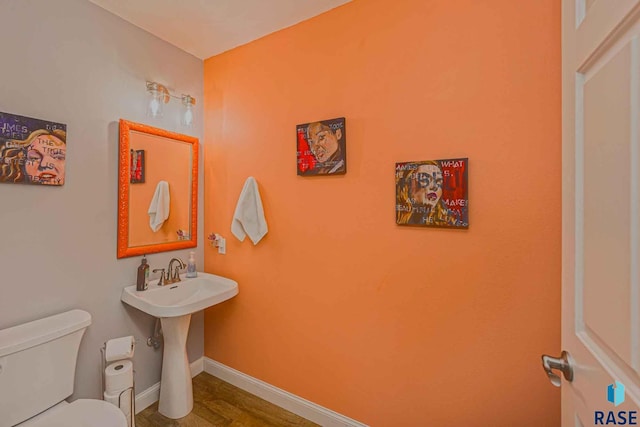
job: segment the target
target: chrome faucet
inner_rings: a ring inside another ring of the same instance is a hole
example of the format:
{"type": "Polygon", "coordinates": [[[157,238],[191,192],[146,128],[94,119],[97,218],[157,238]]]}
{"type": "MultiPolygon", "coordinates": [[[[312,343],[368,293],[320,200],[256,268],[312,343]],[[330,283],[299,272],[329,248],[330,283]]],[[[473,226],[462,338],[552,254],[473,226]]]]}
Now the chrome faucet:
{"type": "Polygon", "coordinates": [[[186,264],[181,259],[177,258],[172,258],[169,263],[168,268],[166,274],[165,284],[169,284],[174,283],[181,281],[179,274],[180,274],[180,269],[186,268],[186,264]],[[177,262],[180,264],[173,269],[173,267],[173,262],[177,262]],[[171,274],[173,270],[173,274],[171,274]]]}

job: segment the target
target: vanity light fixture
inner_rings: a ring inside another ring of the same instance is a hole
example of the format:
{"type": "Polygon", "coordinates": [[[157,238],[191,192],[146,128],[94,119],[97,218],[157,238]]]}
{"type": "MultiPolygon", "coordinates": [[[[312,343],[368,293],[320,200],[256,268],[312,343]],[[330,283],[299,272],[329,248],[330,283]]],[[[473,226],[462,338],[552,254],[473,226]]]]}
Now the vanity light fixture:
{"type": "Polygon", "coordinates": [[[172,95],[164,85],[154,82],[147,81],[146,84],[147,92],[149,96],[148,111],[149,116],[156,118],[163,116],[163,106],[172,98],[180,99],[182,104],[181,119],[181,124],[187,127],[191,127],[194,119],[193,106],[196,102],[195,98],[189,95],[183,94],[179,96],[172,95]]]}

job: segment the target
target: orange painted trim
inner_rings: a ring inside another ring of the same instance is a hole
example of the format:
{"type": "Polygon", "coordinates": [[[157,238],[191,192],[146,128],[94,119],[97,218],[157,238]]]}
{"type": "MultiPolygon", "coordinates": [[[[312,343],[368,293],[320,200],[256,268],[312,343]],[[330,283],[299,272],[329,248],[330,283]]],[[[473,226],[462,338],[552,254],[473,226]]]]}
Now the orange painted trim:
{"type": "Polygon", "coordinates": [[[125,120],[120,118],[119,143],[119,173],[118,196],[118,225],[117,248],[117,258],[122,258],[141,255],[197,247],[197,218],[198,196],[198,162],[199,142],[198,138],[185,135],[125,120]],[[181,141],[192,144],[192,195],[190,238],[189,240],[132,247],[128,247],[129,233],[129,185],[130,163],[130,130],[181,141]]]}

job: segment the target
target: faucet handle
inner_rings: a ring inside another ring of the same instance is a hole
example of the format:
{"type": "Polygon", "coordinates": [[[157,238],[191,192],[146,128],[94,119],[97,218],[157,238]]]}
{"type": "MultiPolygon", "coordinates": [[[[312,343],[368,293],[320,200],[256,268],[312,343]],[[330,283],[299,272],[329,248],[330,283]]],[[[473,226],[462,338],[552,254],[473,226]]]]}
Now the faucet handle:
{"type": "Polygon", "coordinates": [[[161,272],[160,278],[158,282],[158,286],[162,286],[164,285],[165,275],[165,269],[155,269],[154,268],[153,273],[155,273],[159,271],[161,272]]]}
{"type": "Polygon", "coordinates": [[[186,265],[176,265],[174,269],[174,274],[172,280],[175,282],[181,281],[180,276],[180,270],[186,267],[186,265]]]}

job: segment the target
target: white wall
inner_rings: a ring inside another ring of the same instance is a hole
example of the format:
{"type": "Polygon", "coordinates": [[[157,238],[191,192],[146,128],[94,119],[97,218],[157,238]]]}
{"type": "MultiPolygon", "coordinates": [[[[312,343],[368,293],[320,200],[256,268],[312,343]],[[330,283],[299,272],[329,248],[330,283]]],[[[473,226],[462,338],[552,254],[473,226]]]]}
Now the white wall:
{"type": "MultiPolygon", "coordinates": [[[[100,346],[110,338],[133,335],[139,340],[134,361],[138,393],[160,380],[161,353],[146,346],[145,342],[153,327],[154,318],[120,303],[121,288],[134,283],[140,257],[116,260],[118,149],[118,119],[123,118],[202,138],[203,65],[202,61],[84,0],[2,0],[0,4],[1,26],[0,111],[67,124],[66,181],[63,187],[0,184],[0,329],[74,308],[80,308],[92,313],[93,321],[84,338],[80,351],[74,397],[100,397],[100,346]],[[197,125],[191,130],[181,128],[178,118],[179,102],[173,100],[166,107],[164,120],[150,120],[145,115],[145,79],[164,83],[178,94],[187,93],[197,98],[197,125]]],[[[192,361],[203,355],[203,314],[193,317],[188,350],[192,361]]],[[[148,256],[151,268],[164,267],[173,256],[188,259],[188,250],[148,256]]],[[[199,246],[196,252],[199,267],[203,266],[202,211],[199,207],[199,246]]],[[[203,186],[200,178],[200,201],[203,186]]]]}

